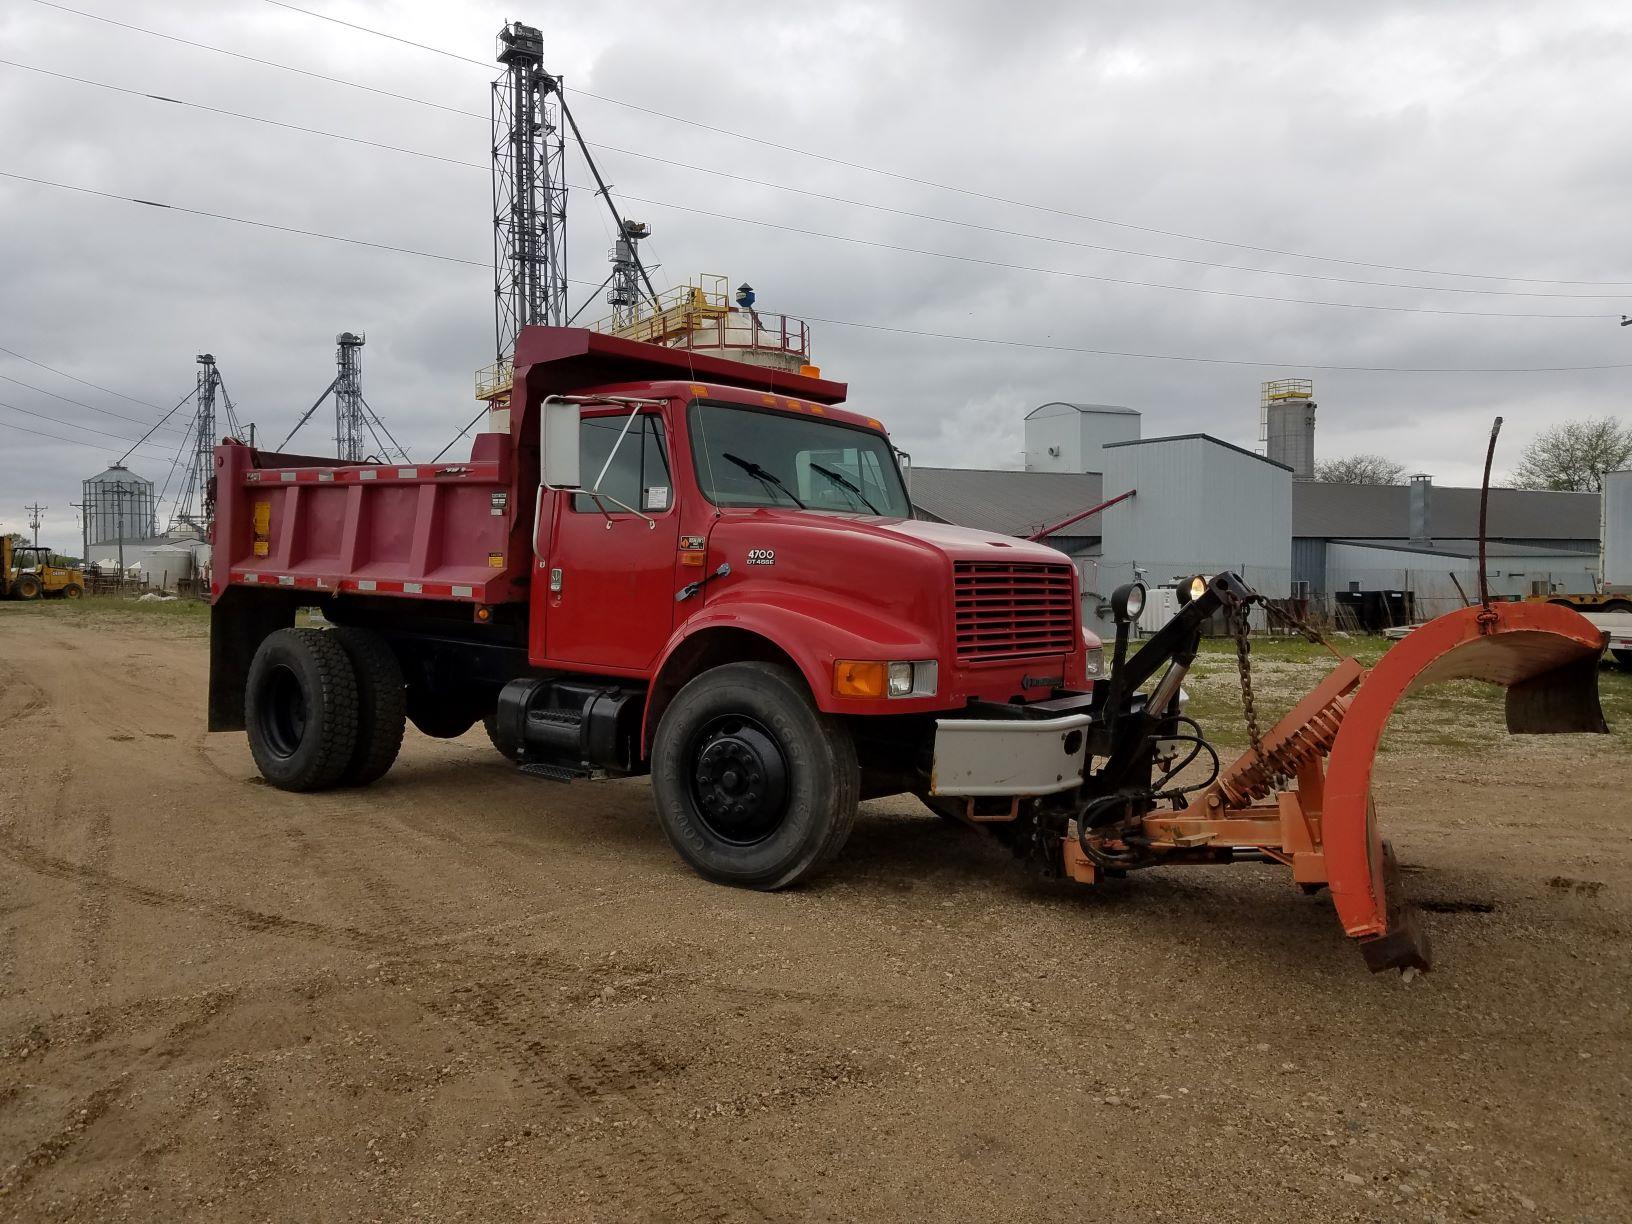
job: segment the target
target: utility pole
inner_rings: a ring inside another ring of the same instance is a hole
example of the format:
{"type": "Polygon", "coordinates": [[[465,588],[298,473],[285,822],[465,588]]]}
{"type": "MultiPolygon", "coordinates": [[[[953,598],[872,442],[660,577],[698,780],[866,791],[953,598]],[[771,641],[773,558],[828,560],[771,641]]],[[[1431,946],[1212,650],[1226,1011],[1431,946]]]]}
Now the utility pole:
{"type": "Polygon", "coordinates": [[[89,532],[89,513],[87,503],[80,503],[70,503],[71,507],[75,509],[81,522],[82,534],[82,551],[80,555],[81,565],[89,564],[88,538],[89,532]]]}
{"type": "Polygon", "coordinates": [[[115,516],[117,536],[119,576],[119,588],[122,593],[125,577],[124,541],[125,527],[124,501],[129,492],[123,485],[117,485],[113,490],[116,505],[115,516]]]}
{"type": "Polygon", "coordinates": [[[36,504],[24,507],[30,514],[29,524],[33,532],[33,545],[38,548],[38,534],[41,523],[41,514],[50,508],[36,504]]]}

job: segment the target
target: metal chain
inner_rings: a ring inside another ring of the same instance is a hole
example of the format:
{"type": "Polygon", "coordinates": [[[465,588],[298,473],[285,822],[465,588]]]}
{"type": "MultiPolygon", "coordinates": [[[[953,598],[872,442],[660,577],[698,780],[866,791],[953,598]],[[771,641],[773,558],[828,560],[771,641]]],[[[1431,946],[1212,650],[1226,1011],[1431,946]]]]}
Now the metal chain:
{"type": "Polygon", "coordinates": [[[1255,759],[1259,767],[1267,769],[1267,761],[1264,753],[1258,720],[1252,682],[1249,634],[1249,604],[1244,604],[1230,611],[1230,620],[1236,643],[1242,703],[1246,727],[1255,759]]]}

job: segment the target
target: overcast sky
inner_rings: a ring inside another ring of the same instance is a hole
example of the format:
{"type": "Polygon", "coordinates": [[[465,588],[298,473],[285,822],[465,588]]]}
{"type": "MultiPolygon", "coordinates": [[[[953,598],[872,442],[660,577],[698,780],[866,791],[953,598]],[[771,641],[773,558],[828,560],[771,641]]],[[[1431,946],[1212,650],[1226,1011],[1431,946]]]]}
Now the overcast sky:
{"type": "MultiPolygon", "coordinates": [[[[814,323],[815,359],[922,464],[1019,467],[1023,412],[1054,398],[1139,408],[1146,437],[1201,430],[1253,447],[1261,379],[1307,375],[1317,383],[1319,456],[1379,450],[1446,483],[1474,483],[1491,416],[1507,416],[1500,459],[1510,466],[1539,427],[1575,415],[1628,415],[1632,370],[1414,375],[1311,367],[1632,367],[1632,335],[1614,317],[1632,309],[1632,5],[1602,2],[1311,5],[1302,2],[721,5],[299,0],[302,6],[488,62],[505,19],[534,22],[590,142],[880,206],[858,208],[604,150],[597,155],[627,215],[650,223],[659,287],[708,271],[755,284],[762,309],[835,321],[1057,347],[1025,348],[814,323]],[[577,90],[973,194],[963,194],[760,145],[573,92],[577,90]],[[899,251],[686,212],[679,206],[944,255],[899,251]],[[1073,348],[1266,364],[1239,365],[1094,355],[1073,348]],[[1418,309],[1414,312],[1270,301],[1227,293],[1418,309]]],[[[85,12],[454,108],[437,110],[168,41],[25,0],[0,0],[0,58],[121,87],[435,154],[472,168],[273,127],[0,66],[0,171],[474,261],[476,266],[268,231],[0,178],[0,347],[165,408],[192,387],[196,352],[213,351],[242,414],[276,442],[332,378],[336,332],[365,330],[364,394],[416,457],[429,459],[475,412],[471,371],[492,360],[491,212],[486,118],[489,70],[252,0],[67,0],[85,12]]],[[[1,354],[0,389],[0,525],[20,530],[28,501],[50,506],[41,540],[77,552],[79,483],[122,452],[160,413],[1,354]]],[[[595,284],[605,275],[610,221],[592,194],[571,195],[568,276],[595,284]]],[[[162,484],[180,435],[162,429],[130,466],[162,484]]],[[[332,412],[301,436],[312,450],[332,446],[332,412]]],[[[580,158],[569,152],[569,181],[587,181],[580,158]]]]}

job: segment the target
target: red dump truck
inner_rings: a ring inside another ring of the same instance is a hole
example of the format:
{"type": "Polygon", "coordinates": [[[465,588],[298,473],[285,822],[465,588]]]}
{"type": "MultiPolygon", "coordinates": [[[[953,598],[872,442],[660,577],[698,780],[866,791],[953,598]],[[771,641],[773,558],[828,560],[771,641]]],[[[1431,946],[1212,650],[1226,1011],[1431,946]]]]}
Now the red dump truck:
{"type": "Polygon", "coordinates": [[[429,736],[458,737],[483,721],[497,749],[528,773],[558,782],[649,773],[659,822],[678,854],[709,880],[767,890],[791,885],[832,862],[846,842],[861,798],[911,792],[940,814],[988,830],[1042,872],[1086,882],[1166,863],[1277,861],[1310,891],[1329,885],[1341,920],[1374,967],[1427,967],[1427,942],[1391,881],[1391,857],[1372,822],[1368,786],[1377,736],[1399,696],[1424,679],[1475,675],[1507,686],[1512,730],[1603,730],[1594,666],[1602,638],[1573,611],[1541,604],[1465,610],[1417,630],[1369,673],[1349,659],[1241,758],[1227,765],[1181,706],[1202,623],[1222,608],[1239,615],[1257,597],[1233,574],[1196,576],[1177,617],[1135,650],[1129,630],[1144,597],[1137,583],[1116,591],[1113,657],[1083,628],[1076,570],[1065,556],[1035,543],[915,519],[896,453],[879,419],[843,408],[843,384],[573,329],[526,328],[517,343],[508,433],[480,434],[468,459],[435,464],[364,464],[260,451],[229,438],[215,452],[209,728],[245,731],[263,777],[288,791],[367,785],[390,769],[409,720],[429,736]],[[318,607],[331,628],[295,628],[299,608],[318,607]]]}

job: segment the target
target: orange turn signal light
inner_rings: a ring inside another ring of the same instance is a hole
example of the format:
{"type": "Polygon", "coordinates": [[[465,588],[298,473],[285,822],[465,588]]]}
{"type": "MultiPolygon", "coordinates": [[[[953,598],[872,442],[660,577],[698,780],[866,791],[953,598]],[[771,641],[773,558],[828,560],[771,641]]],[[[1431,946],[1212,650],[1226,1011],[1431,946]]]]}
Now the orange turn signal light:
{"type": "Polygon", "coordinates": [[[840,696],[883,699],[886,695],[888,686],[888,670],[886,662],[869,661],[837,660],[834,665],[833,692],[840,696]]]}

